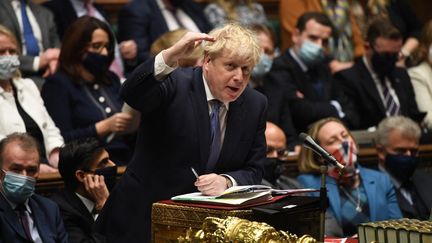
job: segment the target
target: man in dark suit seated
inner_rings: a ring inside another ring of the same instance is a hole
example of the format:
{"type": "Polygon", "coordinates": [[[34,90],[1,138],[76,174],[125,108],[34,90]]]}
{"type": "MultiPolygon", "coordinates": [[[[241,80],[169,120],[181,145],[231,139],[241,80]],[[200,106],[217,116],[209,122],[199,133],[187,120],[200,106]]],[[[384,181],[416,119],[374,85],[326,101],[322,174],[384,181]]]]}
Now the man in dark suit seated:
{"type": "Polygon", "coordinates": [[[395,66],[403,43],[402,35],[386,18],[377,18],[371,22],[368,28],[365,46],[365,55],[361,58],[356,60],[354,66],[335,75],[347,96],[353,101],[355,108],[360,115],[360,124],[358,128],[365,129],[376,126],[383,119],[388,116],[401,115],[411,117],[415,117],[419,112],[417,106],[413,89],[410,79],[405,69],[404,69],[395,66]]]}
{"type": "Polygon", "coordinates": [[[109,154],[99,142],[94,138],[85,138],[72,141],[64,145],[60,150],[59,167],[59,171],[65,183],[65,189],[54,194],[52,198],[59,206],[70,242],[105,242],[104,237],[93,230],[94,223],[100,211],[103,207],[109,195],[109,191],[113,186],[115,182],[117,173],[117,167],[109,158],[109,154]]]}
{"type": "Polygon", "coordinates": [[[379,123],[376,133],[376,148],[379,159],[379,169],[389,175],[395,187],[399,205],[404,217],[425,220],[429,219],[432,206],[432,196],[430,187],[432,184],[432,174],[415,168],[417,168],[419,162],[418,155],[419,142],[421,134],[419,126],[411,119],[401,116],[395,116],[386,118],[379,123]]]}
{"type": "MultiPolygon", "coordinates": [[[[133,41],[137,47],[137,52],[131,53],[130,51],[125,58],[126,67],[131,70],[139,64],[150,58],[150,46],[156,39],[166,32],[175,30],[179,28],[184,28],[190,31],[207,33],[212,27],[204,15],[202,6],[193,0],[132,0],[119,12],[118,29],[119,41],[133,41]]],[[[122,52],[127,52],[126,48],[122,48],[122,52]]]]}
{"type": "Polygon", "coordinates": [[[170,48],[164,50],[155,57],[137,67],[121,88],[121,96],[131,107],[141,112],[141,119],[135,153],[125,172],[114,188],[97,221],[97,228],[111,242],[148,242],[150,238],[151,210],[152,203],[180,194],[199,191],[206,195],[220,195],[226,188],[237,185],[259,184],[262,178],[266,147],[264,134],[265,128],[267,101],[264,96],[247,85],[254,65],[259,61],[260,49],[254,33],[250,30],[235,24],[228,24],[207,34],[193,32],[189,32],[170,48]],[[204,49],[204,59],[202,67],[176,69],[178,60],[187,57],[200,44],[204,49]],[[199,175],[197,179],[191,169],[195,169],[199,175]]]}
{"type": "Polygon", "coordinates": [[[34,194],[36,180],[39,174],[40,158],[38,145],[34,138],[29,135],[21,133],[14,133],[9,135],[0,142],[0,179],[1,183],[0,192],[0,241],[17,243],[32,242],[57,243],[62,242],[68,242],[67,235],[59,210],[56,204],[50,200],[41,196],[34,194]]]}
{"type": "Polygon", "coordinates": [[[298,19],[295,31],[293,33],[292,38],[294,45],[279,57],[274,60],[272,67],[266,78],[264,85],[264,92],[269,100],[269,120],[280,126],[284,131],[289,141],[290,147],[295,144],[299,133],[306,131],[309,125],[318,120],[327,117],[334,117],[339,118],[345,122],[348,127],[352,128],[356,126],[357,116],[352,105],[340,88],[336,85],[329,68],[329,62],[330,58],[327,57],[328,40],[332,34],[332,26],[331,22],[325,14],[316,12],[307,12],[298,19]]]}

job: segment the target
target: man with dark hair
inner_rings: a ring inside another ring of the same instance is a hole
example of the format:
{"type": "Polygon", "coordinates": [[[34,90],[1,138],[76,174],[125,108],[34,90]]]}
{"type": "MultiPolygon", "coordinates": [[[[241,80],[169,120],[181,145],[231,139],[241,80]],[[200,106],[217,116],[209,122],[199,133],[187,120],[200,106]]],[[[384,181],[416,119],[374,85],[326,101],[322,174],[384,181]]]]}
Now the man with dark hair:
{"type": "Polygon", "coordinates": [[[326,57],[326,51],[329,39],[332,34],[332,25],[326,14],[315,12],[309,12],[302,15],[298,20],[296,30],[292,33],[292,38],[294,45],[279,57],[274,60],[273,64],[264,84],[264,91],[269,101],[269,109],[268,116],[269,120],[280,126],[287,136],[290,147],[297,143],[297,139],[298,133],[306,131],[308,126],[319,119],[331,116],[342,119],[349,127],[355,127],[357,116],[354,112],[350,102],[335,83],[332,77],[329,67],[329,58],[326,57]]]}
{"type": "Polygon", "coordinates": [[[17,243],[24,242],[50,243],[67,242],[67,236],[59,210],[56,204],[50,200],[41,196],[34,194],[36,180],[39,174],[40,156],[38,148],[38,144],[34,138],[24,133],[13,133],[4,138],[0,143],[0,180],[1,184],[0,191],[0,241],[17,243]]]}
{"type": "Polygon", "coordinates": [[[384,118],[390,116],[401,115],[411,117],[419,116],[419,112],[417,106],[413,89],[410,79],[405,69],[395,67],[403,42],[402,36],[396,28],[385,18],[377,18],[371,22],[368,28],[365,46],[365,55],[356,61],[354,66],[335,75],[343,89],[345,94],[352,100],[358,114],[367,114],[360,117],[359,129],[365,129],[376,126],[384,118]]]}
{"type": "Polygon", "coordinates": [[[59,163],[59,171],[65,183],[65,189],[53,195],[52,198],[59,206],[69,237],[69,242],[106,242],[103,236],[93,231],[93,225],[100,211],[103,207],[109,195],[109,191],[113,186],[116,180],[117,168],[114,163],[110,160],[107,152],[99,142],[94,138],[85,138],[72,141],[64,145],[60,150],[59,163]]]}
{"type": "Polygon", "coordinates": [[[421,133],[419,125],[409,118],[401,116],[388,117],[379,123],[376,133],[376,148],[379,160],[379,169],[389,175],[395,188],[399,205],[404,217],[425,220],[429,219],[432,206],[432,196],[430,188],[432,184],[432,175],[417,168],[419,164],[418,152],[421,133]]]}

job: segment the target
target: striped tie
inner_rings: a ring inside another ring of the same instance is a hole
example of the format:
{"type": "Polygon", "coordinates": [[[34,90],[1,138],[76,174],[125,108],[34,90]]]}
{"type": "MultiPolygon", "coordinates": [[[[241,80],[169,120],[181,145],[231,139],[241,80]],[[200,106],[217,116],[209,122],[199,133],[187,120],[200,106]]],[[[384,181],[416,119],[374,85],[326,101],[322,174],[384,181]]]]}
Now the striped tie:
{"type": "Polygon", "coordinates": [[[399,115],[400,111],[400,107],[399,106],[396,102],[391,94],[386,82],[385,83],[385,79],[381,79],[381,83],[383,96],[385,101],[385,106],[389,117],[390,116],[394,116],[399,115]]]}
{"type": "Polygon", "coordinates": [[[207,167],[206,167],[208,172],[212,171],[215,167],[216,163],[218,160],[221,147],[221,133],[220,129],[219,112],[222,104],[218,99],[217,101],[216,99],[211,101],[211,106],[212,110],[210,114],[211,136],[210,154],[207,163],[207,167]]]}

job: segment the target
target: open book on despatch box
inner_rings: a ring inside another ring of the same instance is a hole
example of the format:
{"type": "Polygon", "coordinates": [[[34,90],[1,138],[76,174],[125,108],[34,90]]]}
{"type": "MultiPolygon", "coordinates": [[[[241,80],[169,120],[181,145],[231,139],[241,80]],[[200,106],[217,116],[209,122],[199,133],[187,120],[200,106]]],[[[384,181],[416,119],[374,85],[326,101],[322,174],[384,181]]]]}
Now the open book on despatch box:
{"type": "Polygon", "coordinates": [[[272,189],[271,187],[263,185],[247,185],[245,186],[235,186],[231,187],[224,191],[221,195],[217,196],[204,196],[201,192],[197,192],[179,195],[171,198],[171,200],[179,202],[188,203],[198,203],[216,205],[226,205],[239,206],[250,205],[263,202],[270,201],[272,200],[273,195],[285,195],[318,191],[314,189],[296,189],[282,190],[272,189]]]}

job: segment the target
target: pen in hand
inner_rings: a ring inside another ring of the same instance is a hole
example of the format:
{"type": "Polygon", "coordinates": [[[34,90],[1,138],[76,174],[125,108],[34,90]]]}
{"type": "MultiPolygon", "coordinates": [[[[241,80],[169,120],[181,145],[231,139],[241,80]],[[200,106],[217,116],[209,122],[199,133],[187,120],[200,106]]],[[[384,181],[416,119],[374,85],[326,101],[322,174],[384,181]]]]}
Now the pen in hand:
{"type": "Polygon", "coordinates": [[[192,172],[195,176],[197,180],[199,177],[198,173],[196,171],[192,166],[191,168],[192,172]]]}

